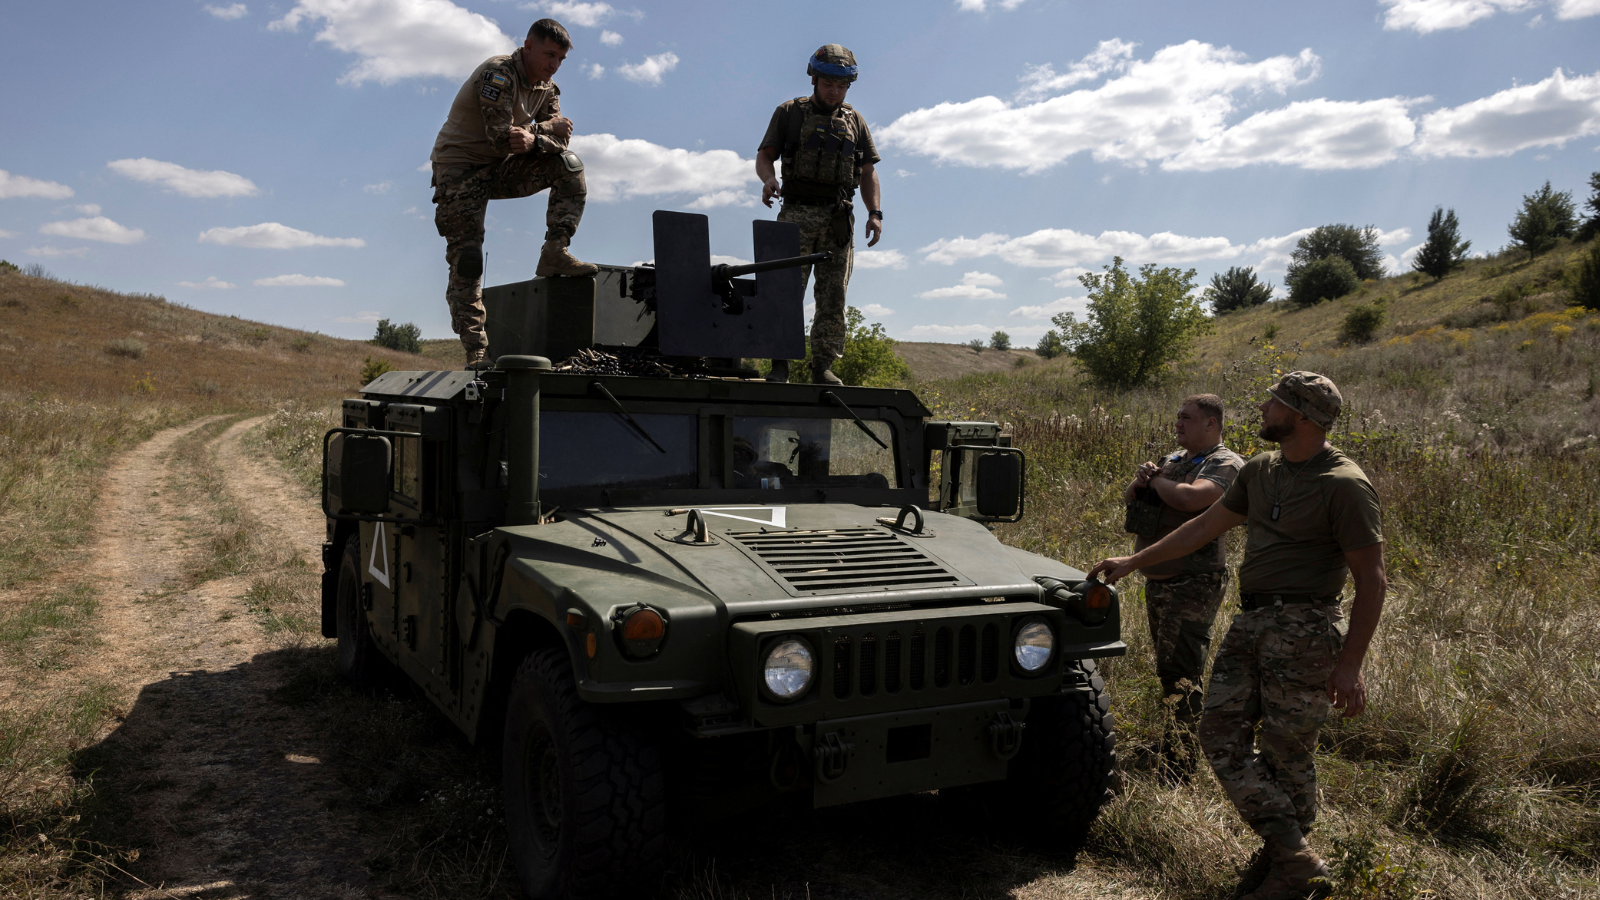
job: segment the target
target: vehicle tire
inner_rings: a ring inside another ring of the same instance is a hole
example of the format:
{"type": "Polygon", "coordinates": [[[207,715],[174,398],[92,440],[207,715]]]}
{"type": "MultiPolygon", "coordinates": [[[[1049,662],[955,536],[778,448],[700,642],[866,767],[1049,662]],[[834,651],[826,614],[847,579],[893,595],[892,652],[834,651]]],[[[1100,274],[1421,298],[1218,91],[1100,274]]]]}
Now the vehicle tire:
{"type": "Polygon", "coordinates": [[[533,652],[524,660],[509,689],[502,749],[503,793],[509,850],[526,895],[534,900],[588,900],[622,894],[656,873],[664,847],[665,815],[664,777],[658,748],[610,711],[585,703],[577,694],[571,666],[563,649],[555,648],[533,652]]]}
{"type": "Polygon", "coordinates": [[[354,685],[369,685],[374,681],[382,659],[373,643],[369,624],[361,601],[362,581],[360,575],[360,537],[358,533],[350,536],[342,552],[336,592],[336,615],[337,647],[336,670],[341,680],[354,685]]]}

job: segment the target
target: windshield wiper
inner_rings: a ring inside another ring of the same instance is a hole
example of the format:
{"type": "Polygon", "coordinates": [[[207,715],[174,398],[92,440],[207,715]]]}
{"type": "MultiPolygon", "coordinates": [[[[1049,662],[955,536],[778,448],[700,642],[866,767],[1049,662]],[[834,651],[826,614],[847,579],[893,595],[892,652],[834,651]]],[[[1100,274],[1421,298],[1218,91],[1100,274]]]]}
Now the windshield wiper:
{"type": "Polygon", "coordinates": [[[857,427],[870,437],[884,449],[889,449],[889,445],[876,435],[850,406],[832,391],[823,391],[820,397],[840,407],[850,415],[857,427]]]}
{"type": "Polygon", "coordinates": [[[634,429],[662,454],[668,453],[628,411],[612,393],[600,381],[593,381],[588,386],[591,391],[596,391],[609,401],[617,413],[621,415],[630,426],[634,429]]]}

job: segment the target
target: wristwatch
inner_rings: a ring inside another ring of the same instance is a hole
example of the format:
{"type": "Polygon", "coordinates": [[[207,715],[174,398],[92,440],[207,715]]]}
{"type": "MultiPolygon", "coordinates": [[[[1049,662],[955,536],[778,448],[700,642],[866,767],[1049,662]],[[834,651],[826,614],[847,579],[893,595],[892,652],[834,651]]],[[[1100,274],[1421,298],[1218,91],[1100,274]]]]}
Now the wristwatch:
{"type": "Polygon", "coordinates": [[[868,217],[870,218],[874,216],[878,217],[880,220],[883,218],[883,214],[881,210],[868,210],[868,217]]]}

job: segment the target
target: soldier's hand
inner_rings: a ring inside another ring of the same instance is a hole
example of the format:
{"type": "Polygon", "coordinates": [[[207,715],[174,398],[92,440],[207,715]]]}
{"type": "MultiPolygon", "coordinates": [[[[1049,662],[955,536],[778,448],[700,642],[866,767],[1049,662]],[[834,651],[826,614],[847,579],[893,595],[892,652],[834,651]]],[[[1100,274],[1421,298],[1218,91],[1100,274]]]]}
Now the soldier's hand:
{"type": "Polygon", "coordinates": [[[869,247],[873,246],[880,240],[882,232],[882,224],[881,219],[872,216],[868,216],[865,228],[865,233],[870,239],[867,245],[869,247]]]}
{"type": "Polygon", "coordinates": [[[559,116],[549,120],[554,136],[563,142],[567,141],[573,133],[574,129],[573,123],[570,119],[563,116],[559,116]]]}
{"type": "Polygon", "coordinates": [[[1334,708],[1343,709],[1343,718],[1351,718],[1361,715],[1366,705],[1366,691],[1359,667],[1348,665],[1341,659],[1335,666],[1328,680],[1327,687],[1328,696],[1334,708]]]}
{"type": "Polygon", "coordinates": [[[770,208],[775,197],[781,197],[781,188],[778,180],[774,178],[764,183],[762,195],[762,201],[764,205],[770,208]]]}
{"type": "Polygon", "coordinates": [[[1140,487],[1145,487],[1159,472],[1159,467],[1152,462],[1144,462],[1140,467],[1136,474],[1136,484],[1140,487]]]}
{"type": "Polygon", "coordinates": [[[511,127],[509,131],[509,142],[512,153],[519,154],[528,152],[536,146],[535,136],[525,129],[518,127],[511,127]]]}
{"type": "Polygon", "coordinates": [[[1098,563],[1088,574],[1089,579],[1099,577],[1108,584],[1114,584],[1130,573],[1134,567],[1130,563],[1131,557],[1121,557],[1117,558],[1107,558],[1098,563]]]}

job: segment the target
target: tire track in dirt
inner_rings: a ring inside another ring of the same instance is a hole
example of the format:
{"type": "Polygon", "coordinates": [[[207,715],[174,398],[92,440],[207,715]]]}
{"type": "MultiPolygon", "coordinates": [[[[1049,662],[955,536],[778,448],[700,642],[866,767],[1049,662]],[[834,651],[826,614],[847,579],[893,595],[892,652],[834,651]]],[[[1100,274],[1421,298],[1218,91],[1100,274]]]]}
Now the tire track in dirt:
{"type": "MultiPolygon", "coordinates": [[[[326,765],[328,738],[273,697],[323,641],[318,637],[268,634],[243,600],[256,574],[218,578],[184,590],[184,575],[210,551],[203,521],[214,516],[209,502],[191,506],[168,498],[168,484],[184,473],[174,445],[223,417],[210,417],[162,432],[122,457],[107,474],[103,514],[83,572],[99,588],[98,651],[64,674],[78,680],[111,684],[118,693],[121,724],[86,755],[101,772],[96,789],[117,823],[117,843],[141,851],[130,870],[150,886],[133,891],[132,897],[291,898],[374,896],[362,861],[370,856],[351,813],[338,811],[345,790],[326,765]]],[[[241,445],[244,435],[264,418],[236,422],[207,444],[229,500],[250,534],[255,558],[275,566],[318,560],[322,520],[299,486],[241,445]]],[[[296,613],[316,625],[317,597],[298,596],[296,613]]]]}

